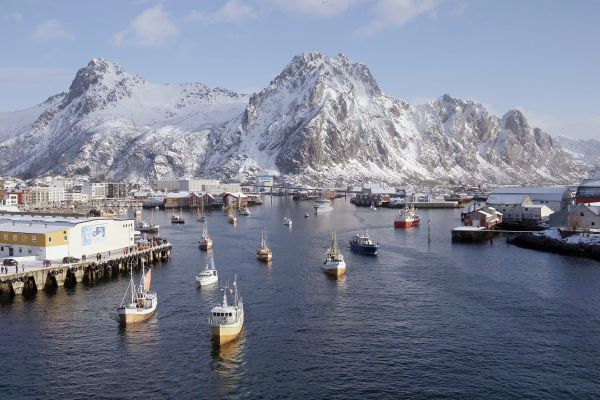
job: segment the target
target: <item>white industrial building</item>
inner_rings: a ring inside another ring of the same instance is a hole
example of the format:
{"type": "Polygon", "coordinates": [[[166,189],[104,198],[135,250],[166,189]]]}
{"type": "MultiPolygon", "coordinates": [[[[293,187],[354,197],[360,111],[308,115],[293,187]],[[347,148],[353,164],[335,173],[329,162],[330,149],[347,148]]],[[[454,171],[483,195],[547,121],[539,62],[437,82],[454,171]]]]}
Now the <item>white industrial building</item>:
{"type": "Polygon", "coordinates": [[[123,249],[134,245],[134,221],[130,219],[112,219],[92,217],[93,218],[56,217],[0,214],[0,256],[17,258],[21,257],[34,258],[38,260],[62,260],[63,257],[68,256],[79,258],[92,258],[99,253],[123,249]]]}
{"type": "MultiPolygon", "coordinates": [[[[545,205],[554,211],[568,210],[568,206],[573,205],[575,200],[572,192],[566,186],[557,186],[555,187],[497,187],[490,193],[490,197],[496,195],[528,195],[534,205],[545,205]]],[[[486,203],[490,204],[489,199],[486,203]]]]}

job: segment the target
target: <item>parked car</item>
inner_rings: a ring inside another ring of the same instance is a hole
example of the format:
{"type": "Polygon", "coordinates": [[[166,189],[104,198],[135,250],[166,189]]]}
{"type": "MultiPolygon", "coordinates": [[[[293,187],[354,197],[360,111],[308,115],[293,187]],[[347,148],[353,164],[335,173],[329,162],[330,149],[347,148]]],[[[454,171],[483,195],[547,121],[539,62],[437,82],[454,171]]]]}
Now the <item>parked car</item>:
{"type": "Polygon", "coordinates": [[[13,259],[8,258],[3,260],[3,266],[18,266],[18,261],[14,259],[13,259]]]}
{"type": "Polygon", "coordinates": [[[62,263],[73,263],[81,261],[79,259],[75,257],[65,256],[62,261],[64,262],[62,263]]]}

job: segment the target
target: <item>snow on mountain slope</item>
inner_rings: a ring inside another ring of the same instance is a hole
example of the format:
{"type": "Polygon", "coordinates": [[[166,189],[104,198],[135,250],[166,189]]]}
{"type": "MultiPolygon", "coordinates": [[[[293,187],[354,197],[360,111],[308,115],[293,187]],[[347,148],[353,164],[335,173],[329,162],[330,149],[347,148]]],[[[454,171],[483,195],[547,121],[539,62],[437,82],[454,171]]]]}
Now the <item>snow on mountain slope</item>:
{"type": "Polygon", "coordinates": [[[125,72],[117,64],[101,59],[94,59],[78,72],[67,93],[55,96],[44,103],[26,110],[0,114],[0,172],[32,176],[47,173],[86,173],[101,179],[153,179],[157,177],[191,175],[245,179],[259,173],[281,174],[291,181],[319,184],[357,183],[366,180],[380,180],[389,182],[435,180],[487,181],[497,183],[558,183],[578,180],[590,170],[587,164],[574,161],[549,135],[530,125],[520,111],[510,111],[500,118],[490,114],[480,103],[443,96],[436,101],[414,107],[402,100],[384,95],[366,65],[353,63],[341,54],[331,58],[318,53],[303,53],[295,57],[265,89],[249,97],[218,88],[211,89],[201,84],[163,85],[147,82],[142,77],[125,72]]]}
{"type": "Polygon", "coordinates": [[[7,140],[0,142],[0,170],[6,173],[34,176],[48,172],[57,173],[88,173],[93,176],[118,179],[151,178],[164,175],[197,174],[204,160],[210,130],[240,116],[248,97],[219,88],[211,89],[199,83],[180,85],[161,85],[147,82],[139,76],[126,73],[117,65],[102,59],[92,59],[87,66],[79,70],[69,89],[61,100],[36,106],[43,110],[35,122],[26,129],[9,131],[3,123],[0,127],[7,140]]]}

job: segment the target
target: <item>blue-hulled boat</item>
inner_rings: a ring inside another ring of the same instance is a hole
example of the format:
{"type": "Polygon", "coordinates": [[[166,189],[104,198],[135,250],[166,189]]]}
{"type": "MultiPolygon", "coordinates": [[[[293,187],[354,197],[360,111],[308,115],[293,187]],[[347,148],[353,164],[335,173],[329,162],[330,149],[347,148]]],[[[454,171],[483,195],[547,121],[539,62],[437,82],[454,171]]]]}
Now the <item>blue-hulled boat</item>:
{"type": "Polygon", "coordinates": [[[350,246],[352,251],[354,252],[373,255],[377,255],[379,247],[378,243],[374,243],[370,237],[369,233],[366,232],[362,234],[358,234],[350,240],[350,246]]]}

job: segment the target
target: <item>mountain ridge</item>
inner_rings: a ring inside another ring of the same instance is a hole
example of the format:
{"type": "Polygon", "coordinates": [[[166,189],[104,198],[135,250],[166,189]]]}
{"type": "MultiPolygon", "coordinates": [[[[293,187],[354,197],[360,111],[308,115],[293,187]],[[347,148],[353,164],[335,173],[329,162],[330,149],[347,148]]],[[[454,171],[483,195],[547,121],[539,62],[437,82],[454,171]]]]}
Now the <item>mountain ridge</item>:
{"type": "Polygon", "coordinates": [[[369,179],[391,182],[432,180],[506,183],[563,183],[580,179],[590,171],[590,165],[566,152],[555,139],[540,129],[531,126],[521,111],[509,110],[501,117],[493,116],[480,102],[454,98],[446,94],[431,102],[416,106],[383,93],[366,65],[352,62],[341,53],[332,58],[316,52],[306,52],[293,57],[289,64],[262,90],[251,95],[240,94],[221,88],[210,88],[200,83],[165,85],[147,82],[142,76],[127,73],[116,63],[96,57],[78,71],[67,92],[51,96],[43,103],[24,110],[0,113],[0,171],[5,174],[34,176],[46,173],[71,174],[87,171],[92,177],[100,179],[153,179],[170,176],[213,176],[225,179],[244,179],[265,173],[285,176],[287,180],[300,183],[358,183],[369,179]]]}

